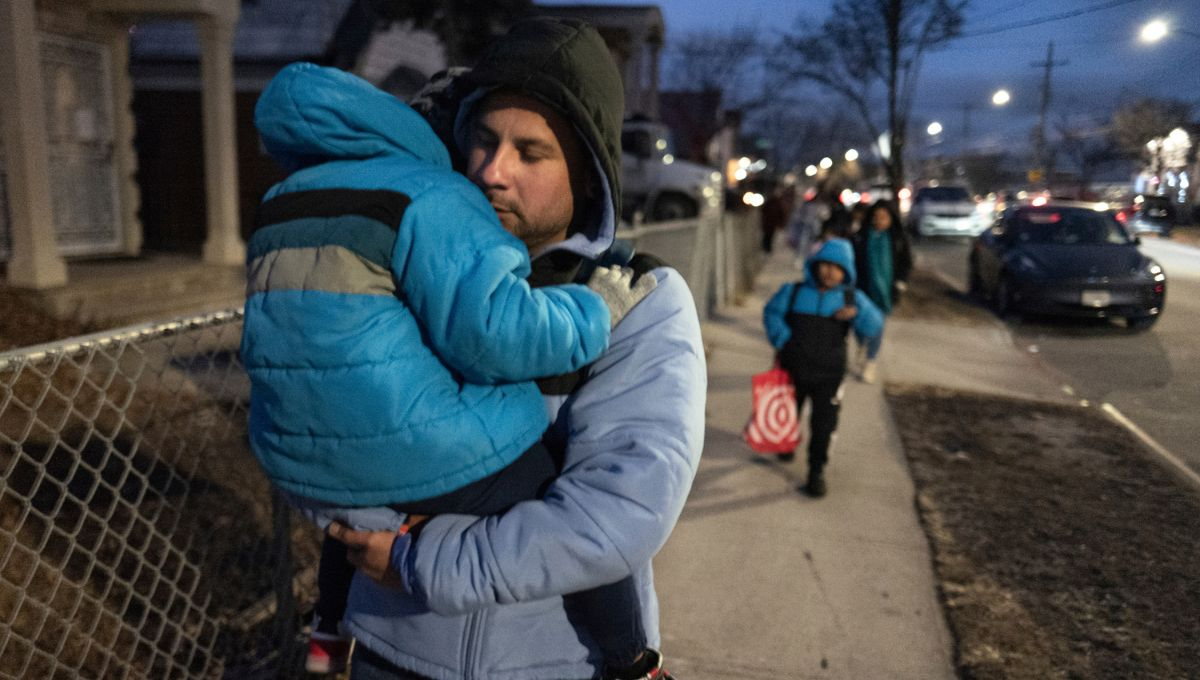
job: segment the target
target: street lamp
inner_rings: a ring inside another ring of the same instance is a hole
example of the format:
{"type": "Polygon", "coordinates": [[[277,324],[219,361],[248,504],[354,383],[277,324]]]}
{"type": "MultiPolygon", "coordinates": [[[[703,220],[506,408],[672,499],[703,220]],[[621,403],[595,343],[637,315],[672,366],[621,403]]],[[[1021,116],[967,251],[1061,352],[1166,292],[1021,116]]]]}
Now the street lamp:
{"type": "Polygon", "coordinates": [[[992,96],[992,103],[996,106],[1003,106],[1010,102],[1011,98],[1011,95],[1007,89],[998,89],[992,96]]]}
{"type": "Polygon", "coordinates": [[[852,162],[858,159],[859,155],[856,149],[851,148],[845,152],[844,156],[846,161],[852,162]]]}
{"type": "Polygon", "coordinates": [[[1163,19],[1154,19],[1143,25],[1139,33],[1140,41],[1150,44],[1155,43],[1167,37],[1170,33],[1174,32],[1196,38],[1200,38],[1200,33],[1183,29],[1173,28],[1163,19]]]}
{"type": "Polygon", "coordinates": [[[1150,43],[1156,42],[1164,38],[1169,32],[1168,24],[1163,19],[1156,19],[1146,23],[1141,29],[1140,34],[1140,38],[1143,42],[1150,43]]]}
{"type": "Polygon", "coordinates": [[[933,121],[926,127],[927,134],[931,136],[935,136],[941,133],[943,129],[942,125],[938,121],[933,121]]]}
{"type": "Polygon", "coordinates": [[[824,169],[828,169],[832,167],[833,163],[832,159],[828,157],[825,157],[820,160],[819,164],[820,168],[824,169]]]}
{"type": "Polygon", "coordinates": [[[808,165],[805,169],[805,175],[809,177],[815,176],[818,172],[818,168],[814,165],[808,165]]]}

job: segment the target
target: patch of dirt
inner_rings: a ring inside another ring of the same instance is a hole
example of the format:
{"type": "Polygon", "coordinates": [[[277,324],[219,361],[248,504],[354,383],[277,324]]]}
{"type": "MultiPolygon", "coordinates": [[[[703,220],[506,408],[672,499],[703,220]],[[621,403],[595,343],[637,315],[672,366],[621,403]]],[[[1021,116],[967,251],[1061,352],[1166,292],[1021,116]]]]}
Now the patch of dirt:
{"type": "Polygon", "coordinates": [[[917,488],[917,504],[934,552],[935,569],[947,618],[957,642],[957,666],[962,678],[1053,678],[1200,678],[1200,582],[1195,571],[1200,562],[1200,496],[1157,462],[1136,439],[1094,409],[893,384],[886,390],[917,488]]]}
{"type": "Polygon", "coordinates": [[[901,295],[899,302],[893,310],[892,318],[908,320],[921,319],[956,325],[973,325],[995,322],[994,315],[971,298],[955,289],[945,281],[934,274],[923,269],[913,269],[908,281],[908,290],[901,295]]]}
{"type": "Polygon", "coordinates": [[[91,332],[90,328],[71,320],[58,319],[40,310],[19,293],[8,288],[0,287],[0,351],[35,345],[84,334],[91,332]]]}
{"type": "Polygon", "coordinates": [[[1200,226],[1190,226],[1176,227],[1172,232],[1170,240],[1192,246],[1200,247],[1200,226]]]}

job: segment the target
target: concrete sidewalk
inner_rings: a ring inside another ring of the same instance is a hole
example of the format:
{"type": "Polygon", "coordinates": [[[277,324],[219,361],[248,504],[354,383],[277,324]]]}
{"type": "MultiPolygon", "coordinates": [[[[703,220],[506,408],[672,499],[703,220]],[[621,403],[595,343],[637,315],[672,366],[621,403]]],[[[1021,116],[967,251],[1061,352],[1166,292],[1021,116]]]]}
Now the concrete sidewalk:
{"type": "Polygon", "coordinates": [[[826,472],[830,494],[817,501],[796,492],[806,475],[803,450],[792,465],[758,458],[742,441],[741,432],[750,411],[750,378],[770,365],[773,353],[765,338],[760,315],[766,301],[782,283],[797,277],[789,252],[778,252],[766,262],[753,295],[713,316],[703,329],[710,362],[706,445],[698,476],[678,527],[655,563],[661,605],[663,645],[670,667],[683,680],[723,680],[743,678],[935,679],[955,677],[951,641],[936,593],[929,545],[917,518],[912,483],[892,415],[883,396],[882,383],[918,384],[1059,402],[1074,401],[1035,360],[1015,346],[1004,323],[986,316],[973,323],[889,318],[880,363],[880,385],[866,385],[847,375],[840,423],[826,472]]]}
{"type": "Polygon", "coordinates": [[[806,475],[803,450],[791,465],[758,458],[741,440],[741,431],[750,412],[750,376],[769,367],[773,353],[764,336],[760,313],[768,297],[785,281],[797,277],[788,253],[776,253],[758,277],[756,291],[741,304],[714,315],[704,328],[709,364],[707,437],[701,467],[679,525],[655,563],[661,606],[663,645],[671,669],[684,680],[752,678],[909,678],[927,680],[954,677],[950,639],[936,594],[929,547],[916,515],[913,487],[898,437],[880,386],[847,377],[841,420],[826,472],[829,495],[816,501],[796,491],[806,475]]]}
{"type": "Polygon", "coordinates": [[[750,376],[771,366],[773,352],[762,332],[762,307],[780,284],[797,276],[788,253],[775,253],[758,278],[754,296],[715,315],[703,328],[708,352],[708,428],[701,468],[679,524],[655,564],[668,666],[684,680],[756,678],[923,679],[954,678],[950,637],[937,600],[928,542],[918,522],[907,465],[881,388],[847,376],[841,418],[826,474],[830,494],[817,501],[795,491],[806,475],[803,450],[792,465],[759,459],[742,441],[742,429],[750,412],[750,376]]]}

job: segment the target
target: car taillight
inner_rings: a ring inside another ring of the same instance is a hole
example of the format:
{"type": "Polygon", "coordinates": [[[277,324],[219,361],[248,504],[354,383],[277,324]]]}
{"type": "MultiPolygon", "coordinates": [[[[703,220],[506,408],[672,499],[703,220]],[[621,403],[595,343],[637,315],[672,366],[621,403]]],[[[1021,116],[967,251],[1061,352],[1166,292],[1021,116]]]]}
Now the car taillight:
{"type": "Polygon", "coordinates": [[[1126,224],[1128,220],[1128,214],[1126,210],[1121,210],[1116,212],[1115,217],[1121,224],[1126,224]]]}

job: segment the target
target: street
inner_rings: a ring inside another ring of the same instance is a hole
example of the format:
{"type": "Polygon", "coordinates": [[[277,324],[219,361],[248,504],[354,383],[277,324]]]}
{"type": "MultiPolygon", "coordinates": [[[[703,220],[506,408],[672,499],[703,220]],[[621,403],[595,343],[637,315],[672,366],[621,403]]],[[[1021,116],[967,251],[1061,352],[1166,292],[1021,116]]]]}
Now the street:
{"type": "MultiPolygon", "coordinates": [[[[1076,397],[1098,406],[1107,403],[1195,471],[1200,471],[1200,449],[1196,442],[1196,415],[1200,410],[1200,249],[1145,237],[1140,250],[1160,263],[1168,275],[1167,300],[1162,318],[1150,331],[1131,334],[1117,323],[1065,321],[1035,318],[1009,319],[1005,322],[1014,344],[1037,357],[1076,397]]],[[[919,263],[942,274],[960,290],[966,291],[968,240],[924,239],[913,245],[919,263]]]]}

